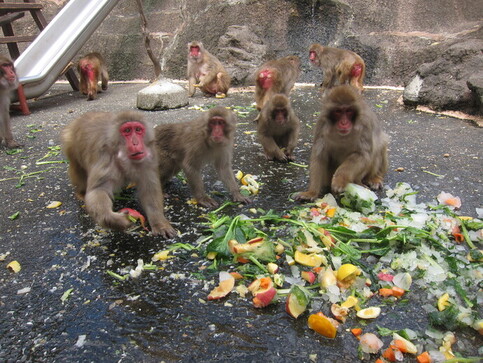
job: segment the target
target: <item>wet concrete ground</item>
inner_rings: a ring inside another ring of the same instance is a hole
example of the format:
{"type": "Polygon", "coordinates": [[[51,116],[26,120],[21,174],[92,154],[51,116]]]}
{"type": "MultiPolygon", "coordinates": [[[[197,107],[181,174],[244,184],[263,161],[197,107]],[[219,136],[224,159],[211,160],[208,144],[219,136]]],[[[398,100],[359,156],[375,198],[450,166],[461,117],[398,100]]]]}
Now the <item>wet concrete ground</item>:
{"type": "MultiPolygon", "coordinates": [[[[14,134],[25,146],[21,153],[10,155],[0,150],[0,255],[10,253],[0,265],[0,361],[56,361],[99,362],[136,361],[151,362],[170,361],[203,362],[226,361],[309,362],[311,354],[317,354],[319,362],[357,362],[357,340],[343,329],[334,340],[325,339],[306,328],[306,319],[294,320],[286,314],[281,303],[259,311],[253,308],[250,301],[231,294],[226,300],[205,303],[209,289],[204,288],[205,282],[196,277],[204,260],[183,252],[162,270],[143,273],[139,279],[119,282],[105,272],[127,266],[135,267],[138,259],[148,262],[154,253],[175,242],[195,244],[203,233],[200,216],[204,210],[186,203],[190,196],[186,186],[176,180],[168,189],[170,196],[166,201],[167,217],[182,235],[172,240],[120,233],[104,233],[96,228],[74,196],[66,174],[67,164],[35,164],[40,161],[64,160],[63,154],[56,154],[60,130],[71,120],[90,110],[114,111],[135,108],[136,93],[147,84],[114,84],[95,101],[87,102],[83,96],[70,92],[68,85],[56,85],[51,95],[30,103],[31,116],[13,115],[14,134]],[[12,259],[20,262],[22,270],[15,275],[5,268],[12,259]],[[62,206],[54,209],[45,208],[52,201],[62,201],[62,206]],[[73,289],[65,302],[60,299],[68,289],[73,289]],[[31,176],[18,185],[22,174],[31,176]],[[19,216],[11,221],[8,217],[17,212],[19,216]],[[30,289],[28,293],[18,294],[24,288],[30,289]],[[84,344],[78,339],[85,335],[84,344]]],[[[390,163],[386,184],[392,188],[399,181],[409,182],[419,192],[418,201],[431,202],[441,190],[462,197],[462,214],[476,216],[475,208],[482,208],[482,129],[466,121],[404,109],[396,103],[401,91],[368,89],[364,95],[384,123],[391,140],[389,153],[390,163]]],[[[267,162],[256,139],[255,126],[251,121],[257,114],[252,111],[247,118],[239,118],[233,168],[256,175],[263,184],[259,194],[250,206],[226,210],[233,215],[252,207],[282,211],[294,207],[288,195],[306,187],[308,170],[297,166],[267,162]]],[[[297,162],[307,164],[311,143],[311,132],[318,108],[318,96],[314,87],[298,87],[291,96],[293,106],[303,123],[301,139],[296,151],[297,162]]],[[[417,303],[395,305],[376,324],[394,329],[404,326],[423,331],[427,323],[417,303]]],[[[253,92],[237,92],[224,99],[206,99],[197,94],[189,106],[208,104],[249,107],[253,101],[253,92]]],[[[202,111],[186,108],[145,113],[146,118],[156,123],[180,121],[196,117],[202,111]]],[[[469,330],[462,354],[475,356],[483,339],[469,330]]],[[[220,192],[215,197],[222,202],[227,196],[209,169],[205,174],[207,190],[220,192]]],[[[139,208],[134,201],[118,202],[115,206],[139,208]]]]}

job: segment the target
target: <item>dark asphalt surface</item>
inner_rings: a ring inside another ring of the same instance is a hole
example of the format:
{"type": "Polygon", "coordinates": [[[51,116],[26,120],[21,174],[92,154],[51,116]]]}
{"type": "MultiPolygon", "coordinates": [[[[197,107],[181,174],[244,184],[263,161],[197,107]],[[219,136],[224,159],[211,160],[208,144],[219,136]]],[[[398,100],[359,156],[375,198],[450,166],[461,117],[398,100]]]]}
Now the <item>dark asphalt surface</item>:
{"type": "MultiPolygon", "coordinates": [[[[21,153],[10,155],[0,150],[0,255],[8,254],[0,264],[0,360],[11,362],[29,361],[46,362],[60,361],[95,362],[140,361],[146,362],[179,361],[211,362],[215,361],[272,362],[288,361],[309,362],[311,354],[317,354],[319,362],[357,362],[357,341],[345,329],[333,341],[316,336],[306,328],[306,319],[294,320],[287,315],[280,304],[256,311],[247,298],[243,300],[232,294],[226,301],[203,303],[210,288],[204,288],[204,282],[193,278],[189,273],[198,272],[202,260],[188,254],[165,265],[164,271],[144,272],[141,278],[120,283],[105,273],[107,269],[115,271],[122,266],[135,266],[139,257],[148,263],[154,253],[175,242],[196,244],[203,230],[198,224],[203,210],[185,203],[190,197],[187,187],[176,180],[167,192],[171,195],[166,201],[166,216],[182,235],[169,241],[156,237],[98,231],[75,198],[66,173],[67,164],[38,164],[39,161],[64,160],[63,154],[56,154],[60,131],[70,121],[88,111],[115,111],[135,108],[137,92],[147,84],[112,84],[96,101],[87,102],[84,96],[71,92],[68,85],[55,85],[51,94],[29,103],[31,116],[13,115],[14,136],[26,146],[21,153]],[[15,275],[5,267],[12,259],[20,262],[22,270],[15,275]],[[52,201],[61,201],[62,205],[51,210],[45,207],[52,201]],[[60,297],[69,289],[74,289],[64,303],[60,297]],[[20,175],[30,176],[19,187],[20,175]],[[17,212],[20,216],[12,221],[8,217],[17,212]],[[18,294],[24,288],[30,288],[28,293],[18,294]],[[86,335],[84,345],[78,338],[86,335]]],[[[389,154],[390,166],[385,183],[391,187],[401,181],[408,182],[419,192],[418,201],[431,202],[442,190],[462,198],[462,214],[476,216],[475,208],[482,208],[482,129],[467,121],[405,109],[396,102],[402,91],[367,89],[365,96],[385,125],[385,129],[391,138],[389,154]]],[[[263,186],[251,206],[230,210],[235,214],[250,207],[280,210],[292,208],[288,195],[307,187],[307,169],[290,165],[266,162],[256,139],[255,126],[251,121],[257,114],[252,111],[247,118],[239,118],[233,169],[257,175],[263,186]]],[[[317,92],[313,87],[297,87],[291,95],[292,104],[303,123],[300,142],[295,152],[297,162],[307,164],[311,145],[311,133],[319,103],[317,92]]],[[[418,318],[419,305],[398,305],[377,323],[395,329],[403,321],[414,329],[424,330],[426,320],[418,318]]],[[[185,107],[177,110],[145,112],[146,118],[156,123],[181,121],[195,118],[201,111],[185,107]]],[[[237,92],[224,99],[207,99],[197,94],[189,105],[214,104],[249,107],[253,101],[253,92],[237,92]]],[[[461,353],[474,356],[483,339],[473,332],[466,332],[469,343],[461,353]]],[[[216,197],[221,202],[227,194],[208,170],[205,179],[208,190],[222,192],[216,197]]],[[[135,202],[118,203],[120,207],[136,207],[135,202]]]]}

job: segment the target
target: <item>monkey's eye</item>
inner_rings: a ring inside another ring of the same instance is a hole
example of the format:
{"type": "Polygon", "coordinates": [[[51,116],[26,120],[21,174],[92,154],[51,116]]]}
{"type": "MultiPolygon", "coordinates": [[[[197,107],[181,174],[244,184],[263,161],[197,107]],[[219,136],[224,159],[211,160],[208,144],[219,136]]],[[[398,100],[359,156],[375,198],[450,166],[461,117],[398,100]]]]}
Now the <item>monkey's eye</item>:
{"type": "Polygon", "coordinates": [[[128,134],[130,134],[132,130],[130,129],[132,128],[128,127],[124,129],[123,128],[123,133],[128,134]]]}
{"type": "Polygon", "coordinates": [[[140,127],[136,127],[135,130],[136,133],[140,133],[144,130],[140,127]]]}

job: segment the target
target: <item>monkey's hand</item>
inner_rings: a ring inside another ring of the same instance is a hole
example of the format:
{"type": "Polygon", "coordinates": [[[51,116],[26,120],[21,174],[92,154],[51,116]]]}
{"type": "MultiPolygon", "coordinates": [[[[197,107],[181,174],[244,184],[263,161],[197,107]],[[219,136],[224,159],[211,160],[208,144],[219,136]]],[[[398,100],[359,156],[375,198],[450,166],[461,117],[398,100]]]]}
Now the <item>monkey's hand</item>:
{"type": "Polygon", "coordinates": [[[299,201],[311,201],[315,200],[318,196],[318,194],[317,192],[307,191],[305,192],[300,192],[296,193],[293,197],[294,200],[299,201]]]}
{"type": "Polygon", "coordinates": [[[200,198],[196,198],[198,204],[204,207],[210,208],[213,207],[217,207],[218,205],[218,203],[213,199],[206,195],[200,198]]]}
{"type": "Polygon", "coordinates": [[[347,184],[351,182],[348,176],[343,173],[338,173],[336,172],[333,177],[331,185],[331,189],[335,194],[339,194],[343,192],[347,186],[347,184]]]}
{"type": "Polygon", "coordinates": [[[383,183],[383,177],[377,175],[364,181],[364,185],[365,183],[370,189],[377,190],[382,189],[383,183]]]}
{"type": "Polygon", "coordinates": [[[245,203],[243,204],[248,204],[252,202],[251,199],[245,196],[244,196],[240,193],[234,193],[233,196],[233,201],[238,202],[245,203]]]}
{"type": "Polygon", "coordinates": [[[155,236],[161,235],[163,238],[167,239],[175,237],[177,235],[177,231],[167,222],[163,223],[157,223],[156,225],[152,225],[152,234],[155,236]]]}

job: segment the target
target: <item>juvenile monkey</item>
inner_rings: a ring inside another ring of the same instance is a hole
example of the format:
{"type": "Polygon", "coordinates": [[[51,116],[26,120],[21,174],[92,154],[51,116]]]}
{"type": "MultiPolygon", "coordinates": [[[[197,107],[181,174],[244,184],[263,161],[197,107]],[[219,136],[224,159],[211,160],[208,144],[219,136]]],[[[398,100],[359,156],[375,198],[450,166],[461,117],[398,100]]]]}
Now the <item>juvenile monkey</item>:
{"type": "Polygon", "coordinates": [[[357,88],[361,94],[363,90],[363,82],[365,75],[365,64],[362,58],[353,51],[329,47],[318,44],[312,44],[309,50],[309,59],[312,65],[323,69],[324,74],[324,78],[321,85],[321,90],[324,92],[336,85],[349,84],[357,88]]]}
{"type": "Polygon", "coordinates": [[[63,130],[61,135],[63,151],[69,160],[69,176],[79,198],[84,200],[88,214],[99,224],[105,227],[120,230],[128,229],[132,224],[124,213],[113,212],[113,193],[117,190],[131,182],[135,183],[141,204],[147,216],[153,235],[161,235],[166,238],[175,236],[176,232],[164,216],[163,207],[163,195],[159,178],[157,153],[156,153],[153,127],[145,121],[140,113],[131,111],[125,111],[116,114],[105,112],[90,112],[83,115],[72,122],[63,130]]]}
{"type": "Polygon", "coordinates": [[[257,132],[259,140],[263,147],[266,156],[268,160],[277,160],[283,162],[294,160],[293,151],[298,141],[300,123],[291,106],[289,99],[283,94],[274,94],[263,107],[259,116],[257,126],[257,132]]]}
{"type": "Polygon", "coordinates": [[[11,126],[10,109],[10,93],[18,87],[18,78],[16,74],[13,62],[7,57],[0,55],[0,145],[4,143],[7,148],[16,148],[22,145],[14,140],[11,126]]]}
{"type": "Polygon", "coordinates": [[[250,199],[241,195],[232,170],[232,162],[234,137],[236,122],[235,114],[223,107],[214,107],[199,117],[189,122],[159,125],[155,128],[156,140],[159,156],[159,169],[162,186],[164,185],[181,170],[184,172],[193,195],[199,204],[206,207],[213,207],[219,204],[213,199],[206,195],[201,172],[205,164],[212,163],[217,171],[220,178],[230,193],[234,201],[248,203],[250,199]]]}
{"type": "Polygon", "coordinates": [[[187,73],[189,84],[188,96],[192,98],[195,92],[195,87],[199,87],[202,92],[207,96],[216,96],[221,98],[227,95],[230,86],[231,78],[219,60],[205,49],[202,42],[195,41],[188,43],[188,54],[187,73]]]}
{"type": "Polygon", "coordinates": [[[295,200],[315,200],[321,192],[330,189],[335,193],[340,193],[344,191],[348,183],[364,184],[373,189],[378,189],[382,187],[384,176],[387,170],[387,153],[388,137],[384,132],[381,124],[376,115],[364,101],[356,89],[348,85],[335,86],[324,98],[321,113],[316,125],[310,161],[310,177],[308,190],[295,195],[295,200]]]}
{"type": "Polygon", "coordinates": [[[87,95],[89,100],[93,100],[96,98],[98,89],[98,82],[101,81],[101,88],[104,92],[108,87],[109,75],[103,57],[97,51],[86,55],[79,60],[78,65],[78,71],[80,75],[80,89],[81,93],[87,95]]]}

